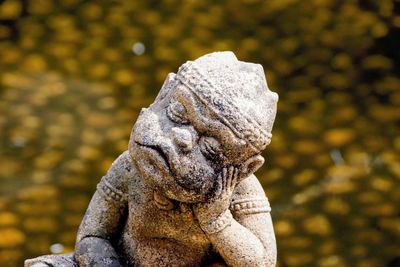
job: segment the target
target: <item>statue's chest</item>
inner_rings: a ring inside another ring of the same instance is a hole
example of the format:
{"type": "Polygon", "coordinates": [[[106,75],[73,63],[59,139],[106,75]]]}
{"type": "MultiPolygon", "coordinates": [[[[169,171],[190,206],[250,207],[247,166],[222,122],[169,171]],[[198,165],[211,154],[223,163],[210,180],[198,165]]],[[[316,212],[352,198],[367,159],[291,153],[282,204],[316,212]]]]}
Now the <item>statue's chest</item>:
{"type": "Polygon", "coordinates": [[[163,195],[151,190],[146,191],[139,195],[131,196],[133,197],[129,202],[128,227],[133,235],[137,238],[152,238],[169,239],[189,244],[203,246],[209,244],[208,239],[200,228],[197,221],[194,216],[191,207],[187,204],[174,201],[167,199],[163,195]]]}

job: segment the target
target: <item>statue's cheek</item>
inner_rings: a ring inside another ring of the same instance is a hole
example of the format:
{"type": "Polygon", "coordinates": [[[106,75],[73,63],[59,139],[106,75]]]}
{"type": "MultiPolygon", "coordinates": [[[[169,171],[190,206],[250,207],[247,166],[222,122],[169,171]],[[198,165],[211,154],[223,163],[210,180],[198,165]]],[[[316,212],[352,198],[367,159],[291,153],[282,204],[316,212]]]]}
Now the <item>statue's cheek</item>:
{"type": "Polygon", "coordinates": [[[200,193],[206,193],[211,190],[214,184],[217,175],[212,167],[207,160],[205,160],[203,156],[196,153],[192,153],[191,155],[183,156],[180,159],[178,168],[176,168],[176,177],[177,183],[184,187],[188,189],[197,191],[200,193]]]}
{"type": "Polygon", "coordinates": [[[149,109],[143,109],[137,120],[135,124],[132,132],[131,137],[134,141],[140,143],[144,145],[157,145],[164,139],[170,138],[166,133],[170,133],[173,124],[169,122],[165,115],[160,112],[156,113],[149,109]]]}

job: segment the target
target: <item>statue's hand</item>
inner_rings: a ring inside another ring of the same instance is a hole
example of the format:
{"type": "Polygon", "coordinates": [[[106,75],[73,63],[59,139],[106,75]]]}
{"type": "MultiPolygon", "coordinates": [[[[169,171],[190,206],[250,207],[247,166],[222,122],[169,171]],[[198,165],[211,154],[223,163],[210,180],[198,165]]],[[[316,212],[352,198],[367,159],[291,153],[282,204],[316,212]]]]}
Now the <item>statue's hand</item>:
{"type": "Polygon", "coordinates": [[[217,192],[216,196],[206,202],[199,203],[195,204],[193,208],[195,216],[196,216],[200,224],[201,225],[205,225],[210,223],[214,221],[222,214],[229,209],[233,192],[238,182],[239,178],[239,170],[232,166],[228,168],[223,168],[222,172],[218,177],[218,185],[217,192]]]}

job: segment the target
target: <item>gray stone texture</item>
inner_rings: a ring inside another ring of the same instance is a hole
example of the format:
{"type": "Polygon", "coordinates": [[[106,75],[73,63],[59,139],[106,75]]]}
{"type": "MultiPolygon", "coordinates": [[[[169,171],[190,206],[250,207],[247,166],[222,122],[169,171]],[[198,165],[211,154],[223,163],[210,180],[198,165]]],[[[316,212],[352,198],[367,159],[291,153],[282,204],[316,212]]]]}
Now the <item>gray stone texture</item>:
{"type": "Polygon", "coordinates": [[[117,158],[98,185],[79,229],[74,254],[42,256],[25,262],[25,266],[212,266],[276,266],[276,243],[270,213],[270,205],[258,180],[253,174],[265,161],[260,154],[271,141],[271,132],[276,112],[278,96],[268,89],[262,65],[238,61],[233,52],[215,52],[185,63],[181,66],[176,74],[169,74],[154,103],[143,109],[132,131],[128,149],[117,158]]]}

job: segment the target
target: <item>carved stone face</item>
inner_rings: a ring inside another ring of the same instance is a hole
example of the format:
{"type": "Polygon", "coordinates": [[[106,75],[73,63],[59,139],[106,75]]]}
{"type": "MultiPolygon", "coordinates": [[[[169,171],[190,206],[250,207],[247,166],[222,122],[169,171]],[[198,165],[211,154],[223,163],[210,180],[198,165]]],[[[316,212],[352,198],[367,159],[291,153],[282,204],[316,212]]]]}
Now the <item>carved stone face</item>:
{"type": "Polygon", "coordinates": [[[167,79],[154,103],[148,108],[142,110],[132,132],[129,147],[130,154],[141,176],[171,199],[191,203],[204,201],[214,193],[218,175],[223,167],[234,166],[241,170],[243,176],[248,176],[261,166],[264,159],[259,155],[261,151],[236,135],[211,108],[171,73],[167,79]]]}
{"type": "Polygon", "coordinates": [[[224,166],[239,165],[257,153],[242,140],[237,138],[228,127],[212,116],[203,104],[183,86],[177,86],[162,99],[158,98],[148,109],[143,109],[137,121],[132,134],[131,145],[131,153],[141,174],[159,186],[170,198],[186,202],[204,201],[207,195],[211,195],[218,174],[224,166]]]}

